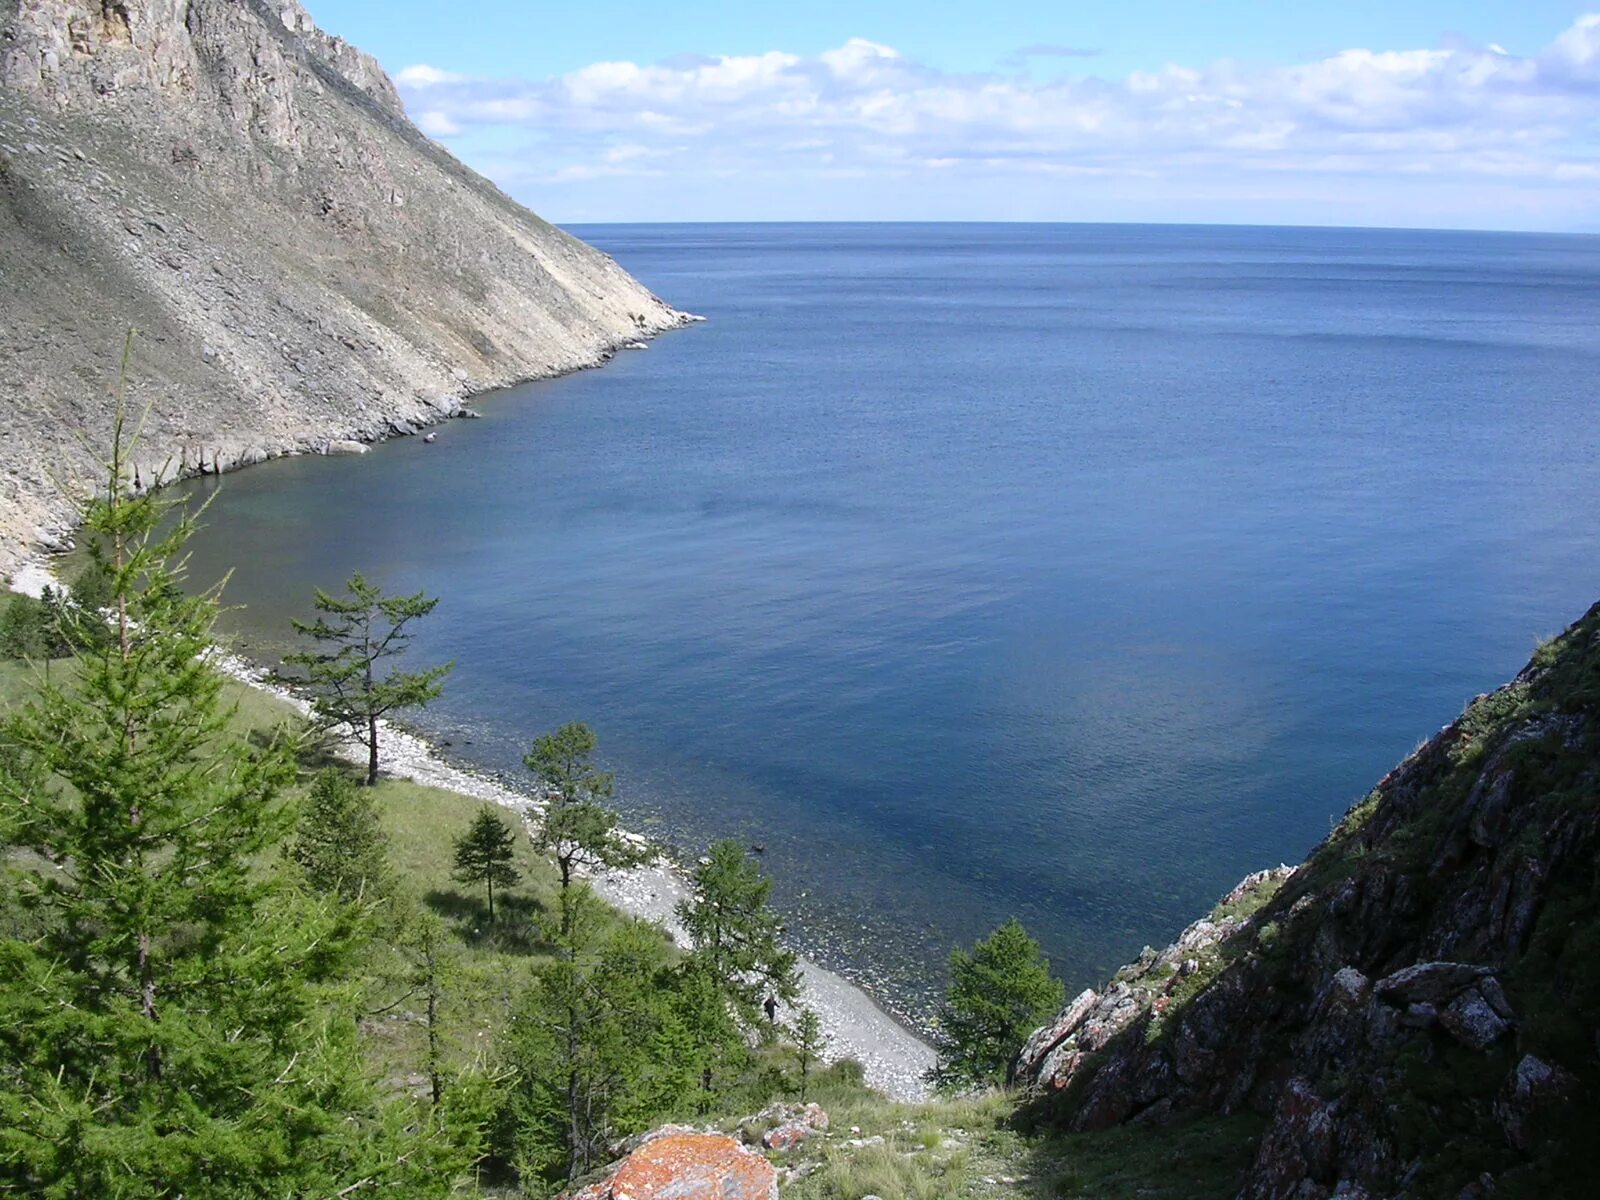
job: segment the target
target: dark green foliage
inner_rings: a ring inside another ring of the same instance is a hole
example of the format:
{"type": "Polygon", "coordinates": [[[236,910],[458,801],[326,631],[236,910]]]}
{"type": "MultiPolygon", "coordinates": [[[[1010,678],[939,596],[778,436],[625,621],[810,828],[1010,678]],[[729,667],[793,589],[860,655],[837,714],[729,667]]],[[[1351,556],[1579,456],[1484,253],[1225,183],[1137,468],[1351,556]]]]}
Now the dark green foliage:
{"type": "Polygon", "coordinates": [[[790,1002],[798,996],[799,982],[795,955],[780,944],[781,922],[768,904],[772,885],[739,842],[726,839],[711,846],[708,856],[696,865],[690,876],[690,897],[678,905],[677,915],[693,942],[692,962],[707,975],[729,1006],[737,1022],[747,1030],[762,1030],[762,1003],[768,995],[790,1002]]]}
{"type": "Polygon", "coordinates": [[[294,743],[281,736],[259,745],[229,736],[220,676],[204,660],[217,607],[215,593],[181,593],[181,550],[194,522],[148,496],[126,497],[120,428],[105,492],[84,514],[94,560],[111,581],[104,614],[111,636],[82,649],[79,667],[58,685],[47,681],[4,721],[0,806],[14,847],[4,887],[36,922],[37,935],[0,941],[0,1193],[48,1197],[270,1197],[326,1195],[380,1187],[410,1196],[444,1195],[466,1162],[439,1125],[405,1105],[380,1102],[358,1058],[355,999],[343,983],[361,933],[342,910],[281,883],[253,866],[284,834],[290,812],[280,799],[294,778],[294,743]]]}
{"type": "Polygon", "coordinates": [[[40,599],[19,595],[11,596],[0,611],[0,657],[37,662],[61,657],[71,652],[61,621],[62,594],[53,588],[47,588],[40,599]]]}
{"type": "Polygon", "coordinates": [[[442,680],[455,666],[449,663],[415,672],[400,671],[391,664],[409,647],[411,623],[431,613],[438,602],[420,592],[409,596],[386,596],[358,572],[349,577],[345,596],[334,596],[318,588],[313,603],[320,614],[314,622],[293,621],[294,628],[322,648],[284,656],[284,663],[304,672],[290,681],[310,691],[316,712],[329,728],[343,728],[364,742],[368,750],[367,785],[376,784],[379,767],[379,720],[393,713],[424,706],[442,693],[442,680]]]}
{"type": "Polygon", "coordinates": [[[656,925],[617,920],[584,884],[564,890],[559,903],[571,909],[562,923],[568,931],[559,956],[540,966],[512,1021],[507,1057],[512,1076],[505,1116],[507,1152],[527,1181],[571,1179],[604,1161],[608,1147],[620,1137],[646,1129],[667,1113],[694,1084],[695,1062],[674,994],[667,944],[656,925]]]}
{"type": "Polygon", "coordinates": [[[594,767],[592,759],[598,740],[588,725],[575,721],[536,739],[523,761],[546,791],[546,808],[535,839],[540,849],[553,857],[560,871],[563,889],[569,886],[575,869],[620,868],[637,864],[643,853],[619,833],[616,813],[600,802],[613,793],[613,776],[594,767]]]}
{"type": "Polygon", "coordinates": [[[455,843],[455,879],[465,883],[483,883],[487,888],[488,918],[492,925],[494,919],[494,892],[497,885],[503,888],[514,886],[521,877],[513,866],[515,835],[498,814],[490,808],[482,808],[468,829],[455,843]]]}
{"type": "Polygon", "coordinates": [[[388,889],[390,881],[386,858],[387,839],[379,825],[378,813],[368,790],[358,788],[345,772],[330,768],[318,773],[302,804],[295,835],[288,856],[301,867],[310,889],[351,901],[379,899],[388,889]]]}
{"type": "Polygon", "coordinates": [[[1006,1083],[1016,1059],[1030,1033],[1056,1013],[1063,999],[1063,985],[1052,976],[1038,944],[1013,917],[968,951],[954,950],[950,960],[952,981],[938,1015],[938,1063],[931,1075],[934,1082],[945,1089],[1006,1083]]]}

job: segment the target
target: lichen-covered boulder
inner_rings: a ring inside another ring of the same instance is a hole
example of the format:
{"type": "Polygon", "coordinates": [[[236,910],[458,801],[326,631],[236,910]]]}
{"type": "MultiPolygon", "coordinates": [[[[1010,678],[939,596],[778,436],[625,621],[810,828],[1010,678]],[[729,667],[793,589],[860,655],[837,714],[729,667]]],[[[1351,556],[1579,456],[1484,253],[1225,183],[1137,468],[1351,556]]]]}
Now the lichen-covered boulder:
{"type": "Polygon", "coordinates": [[[569,1200],[778,1200],[777,1173],[766,1159],[727,1136],[669,1127],[657,1132],[608,1170],[605,1178],[569,1195],[569,1200]]]}

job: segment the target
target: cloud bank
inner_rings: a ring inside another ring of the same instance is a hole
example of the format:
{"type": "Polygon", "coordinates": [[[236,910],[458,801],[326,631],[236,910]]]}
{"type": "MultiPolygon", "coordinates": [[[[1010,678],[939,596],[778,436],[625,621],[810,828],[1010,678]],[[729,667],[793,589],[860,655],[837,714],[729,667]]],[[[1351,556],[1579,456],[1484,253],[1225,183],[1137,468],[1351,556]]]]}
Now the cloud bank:
{"type": "Polygon", "coordinates": [[[1582,227],[1600,225],[1600,24],[1599,14],[1581,17],[1533,55],[1459,42],[1422,50],[1350,49],[1313,62],[1267,67],[1221,62],[1201,67],[1169,65],[1111,80],[1071,72],[1082,52],[1063,47],[1022,47],[1035,72],[948,73],[914,61],[891,47],[857,37],[816,55],[681,56],[663,63],[601,62],[546,80],[479,79],[424,64],[408,66],[396,78],[417,122],[523,198],[603,219],[770,217],[1327,220],[1369,223],[1582,227]]]}

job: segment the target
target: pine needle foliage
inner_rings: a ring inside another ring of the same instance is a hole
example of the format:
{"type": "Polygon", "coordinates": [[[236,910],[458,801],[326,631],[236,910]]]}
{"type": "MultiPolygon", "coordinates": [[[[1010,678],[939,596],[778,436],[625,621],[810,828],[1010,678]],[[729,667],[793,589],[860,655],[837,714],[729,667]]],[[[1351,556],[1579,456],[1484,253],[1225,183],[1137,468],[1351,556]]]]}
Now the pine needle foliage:
{"type": "Polygon", "coordinates": [[[354,781],[342,770],[330,768],[318,773],[304,798],[289,855],[303,872],[307,885],[314,891],[352,902],[379,900],[389,891],[391,881],[387,858],[387,841],[370,790],[356,787],[354,781]]]}
{"type": "Polygon", "coordinates": [[[520,881],[520,874],[512,865],[515,854],[515,834],[495,811],[487,807],[480,810],[468,828],[455,843],[455,879],[470,884],[483,883],[487,890],[488,920],[492,924],[495,918],[494,897],[496,885],[504,888],[513,886],[520,881]]]}
{"type": "Polygon", "coordinates": [[[281,797],[294,778],[296,744],[284,733],[259,745],[229,735],[221,678],[208,661],[217,594],[183,592],[183,547],[195,518],[150,494],[129,496],[125,464],[136,441],[119,416],[104,489],[84,509],[85,533],[109,583],[103,612],[75,612],[72,621],[104,621],[110,636],[78,637],[79,669],[45,681],[0,727],[0,826],[11,844],[4,877],[5,902],[29,913],[32,933],[0,941],[0,1193],[48,1197],[293,1197],[340,1194],[381,1185],[415,1196],[443,1195],[464,1166],[461,1138],[407,1105],[380,1102],[358,1059],[354,1001],[341,981],[358,937],[345,915],[256,867],[284,835],[290,814],[281,797]]]}
{"type": "Polygon", "coordinates": [[[516,1012],[507,1042],[511,1083],[507,1091],[506,1125],[510,1133],[509,1153],[528,1187],[573,1179],[605,1161],[609,1149],[619,1138],[648,1129],[694,1087],[696,1064],[673,987],[667,943],[659,927],[641,921],[618,921],[588,887],[580,882],[561,894],[559,903],[571,910],[562,924],[567,934],[553,932],[562,952],[539,967],[516,1012]]]}
{"type": "Polygon", "coordinates": [[[1028,1036],[1058,1010],[1063,998],[1063,985],[1053,977],[1037,942],[1029,936],[1015,916],[967,951],[956,949],[949,958],[952,981],[938,1015],[938,1061],[930,1076],[934,1084],[949,1090],[1009,1083],[1011,1069],[1028,1036]]]}
{"type": "Polygon", "coordinates": [[[573,722],[536,739],[523,761],[546,792],[546,808],[534,839],[540,850],[551,855],[560,871],[562,888],[567,890],[577,869],[624,868],[638,864],[645,856],[618,828],[618,815],[602,802],[614,792],[614,776],[597,768],[592,762],[598,739],[587,723],[573,722]]]}
{"type": "Polygon", "coordinates": [[[768,905],[772,884],[737,841],[725,840],[715,843],[690,874],[690,897],[678,904],[677,915],[694,944],[690,962],[709,977],[745,1031],[763,1031],[762,1004],[767,995],[791,1002],[800,994],[796,955],[781,945],[782,921],[768,905]]]}
{"type": "Polygon", "coordinates": [[[420,592],[406,596],[388,596],[358,571],[347,580],[345,596],[336,596],[317,588],[313,602],[319,614],[314,621],[292,620],[295,631],[311,640],[319,648],[284,656],[284,665],[301,671],[287,680],[310,692],[315,713],[329,730],[344,730],[365,744],[368,754],[366,782],[370,787],[378,781],[380,758],[379,721],[394,713],[424,706],[443,693],[442,680],[455,668],[452,662],[417,671],[400,671],[391,661],[405,654],[412,636],[411,623],[431,613],[439,601],[420,592]]]}

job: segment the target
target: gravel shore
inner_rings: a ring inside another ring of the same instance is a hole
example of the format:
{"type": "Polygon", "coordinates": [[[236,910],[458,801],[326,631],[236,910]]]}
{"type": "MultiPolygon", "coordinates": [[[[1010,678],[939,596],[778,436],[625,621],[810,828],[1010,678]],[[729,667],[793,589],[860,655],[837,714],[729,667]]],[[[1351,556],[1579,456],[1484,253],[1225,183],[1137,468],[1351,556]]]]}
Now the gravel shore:
{"type": "MultiPolygon", "coordinates": [[[[862,1064],[868,1084],[891,1098],[908,1101],[924,1100],[930,1094],[923,1075],[934,1063],[934,1051],[887,1014],[861,988],[808,960],[800,959],[801,1004],[816,1010],[829,1043],[824,1060],[854,1059],[862,1064]]],[[[514,790],[498,780],[444,759],[428,740],[383,722],[379,732],[384,773],[504,806],[521,814],[525,820],[535,819],[540,805],[535,796],[514,790]]],[[[638,917],[661,922],[680,945],[688,944],[672,913],[677,902],[688,893],[678,868],[663,855],[648,864],[633,870],[600,874],[591,880],[597,892],[620,909],[638,917]]],[[[305,713],[310,707],[302,698],[268,680],[262,669],[234,656],[219,654],[215,663],[229,676],[268,692],[305,713]]],[[[352,761],[365,764],[365,747],[353,744],[343,752],[352,761]]]]}

